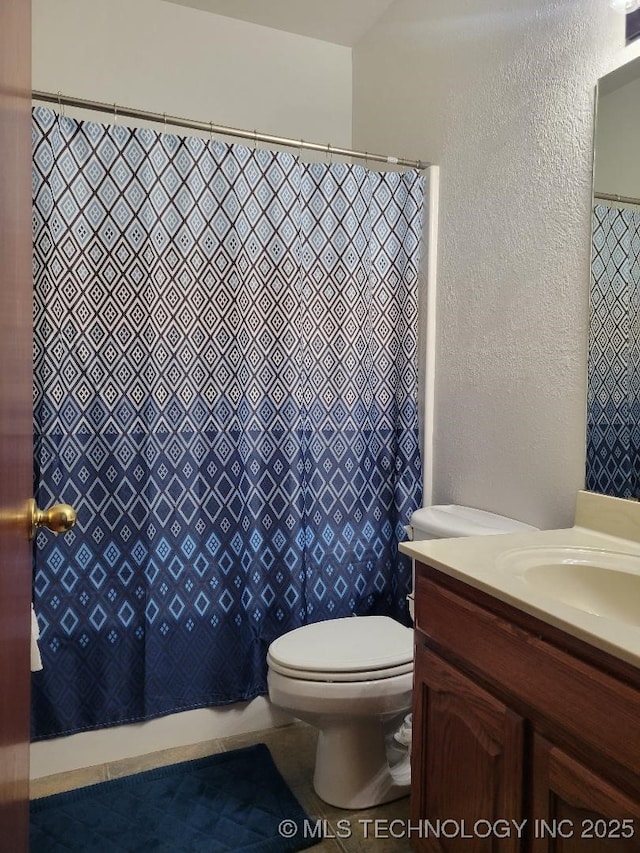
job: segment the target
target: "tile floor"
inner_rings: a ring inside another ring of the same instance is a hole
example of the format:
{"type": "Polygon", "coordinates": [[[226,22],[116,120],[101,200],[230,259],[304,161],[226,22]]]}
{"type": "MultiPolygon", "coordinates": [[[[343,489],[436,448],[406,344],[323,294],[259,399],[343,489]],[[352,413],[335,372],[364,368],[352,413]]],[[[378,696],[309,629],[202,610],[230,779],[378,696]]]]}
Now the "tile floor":
{"type": "Polygon", "coordinates": [[[324,840],[310,849],[319,853],[361,853],[361,851],[374,850],[378,853],[407,853],[411,850],[408,840],[402,836],[409,820],[409,798],[368,810],[353,813],[328,805],[318,798],[311,786],[317,734],[314,729],[301,723],[289,726],[265,730],[163,751],[35,780],[31,782],[31,797],[36,798],[143,771],[151,768],[238,748],[261,742],[267,744],[275,762],[292,791],[311,818],[321,822],[325,836],[324,840]]]}

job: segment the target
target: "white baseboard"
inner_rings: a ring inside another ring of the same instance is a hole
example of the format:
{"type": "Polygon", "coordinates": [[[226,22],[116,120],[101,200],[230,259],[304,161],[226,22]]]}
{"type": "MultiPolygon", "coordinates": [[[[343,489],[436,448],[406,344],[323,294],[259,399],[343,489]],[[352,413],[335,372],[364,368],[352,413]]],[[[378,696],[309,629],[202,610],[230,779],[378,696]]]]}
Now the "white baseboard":
{"type": "Polygon", "coordinates": [[[30,749],[30,777],[34,779],[175,747],[182,746],[288,724],[293,718],[274,707],[266,697],[258,697],[252,701],[217,707],[205,708],[173,714],[152,720],[80,733],[33,743],[30,749]]]}

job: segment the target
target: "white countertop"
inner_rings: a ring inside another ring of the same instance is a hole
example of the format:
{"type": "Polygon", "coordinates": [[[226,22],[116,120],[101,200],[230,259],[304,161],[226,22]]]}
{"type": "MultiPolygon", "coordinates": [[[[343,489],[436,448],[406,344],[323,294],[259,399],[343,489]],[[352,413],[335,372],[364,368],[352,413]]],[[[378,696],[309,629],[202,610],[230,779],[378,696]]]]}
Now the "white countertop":
{"type": "Polygon", "coordinates": [[[523,549],[568,548],[589,549],[598,552],[638,556],[631,573],[640,575],[640,503],[580,491],[576,507],[576,527],[565,529],[407,542],[400,543],[400,550],[418,561],[424,562],[448,575],[526,612],[635,666],[640,667],[640,596],[631,606],[637,606],[637,625],[587,612],[555,598],[524,577],[523,572],[510,569],[511,553],[523,549]]]}

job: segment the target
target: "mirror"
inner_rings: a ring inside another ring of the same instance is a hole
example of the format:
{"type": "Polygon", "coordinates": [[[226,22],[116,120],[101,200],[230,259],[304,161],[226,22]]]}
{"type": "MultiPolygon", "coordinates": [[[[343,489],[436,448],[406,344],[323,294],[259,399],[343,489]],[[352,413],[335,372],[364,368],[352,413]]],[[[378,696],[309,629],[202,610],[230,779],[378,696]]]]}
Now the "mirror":
{"type": "Polygon", "coordinates": [[[591,490],[620,497],[640,498],[640,157],[638,151],[640,136],[640,58],[616,70],[599,81],[597,95],[594,165],[594,201],[592,217],[592,238],[588,383],[586,488],[591,490]]]}

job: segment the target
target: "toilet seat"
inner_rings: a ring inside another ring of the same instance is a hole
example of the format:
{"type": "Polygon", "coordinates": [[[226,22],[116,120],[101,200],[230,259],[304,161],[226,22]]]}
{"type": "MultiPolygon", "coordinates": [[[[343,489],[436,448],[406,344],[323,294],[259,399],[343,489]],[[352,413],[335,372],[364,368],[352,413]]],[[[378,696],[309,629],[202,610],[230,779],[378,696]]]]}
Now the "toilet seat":
{"type": "Polygon", "coordinates": [[[288,668],[276,662],[268,654],[267,661],[271,670],[290,678],[311,681],[334,682],[353,682],[392,678],[413,671],[413,660],[407,663],[397,667],[374,670],[344,671],[317,671],[288,668]]]}
{"type": "Polygon", "coordinates": [[[309,681],[338,682],[350,682],[386,679],[409,673],[413,670],[413,630],[386,616],[364,616],[339,618],[306,625],[292,631],[273,641],[269,648],[267,659],[270,668],[286,677],[309,681]]]}

